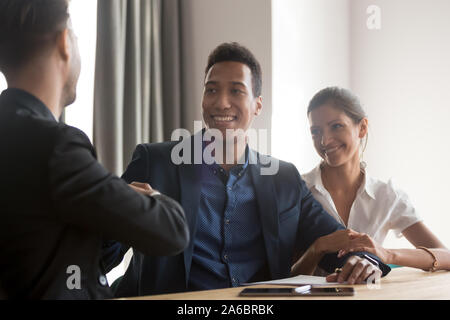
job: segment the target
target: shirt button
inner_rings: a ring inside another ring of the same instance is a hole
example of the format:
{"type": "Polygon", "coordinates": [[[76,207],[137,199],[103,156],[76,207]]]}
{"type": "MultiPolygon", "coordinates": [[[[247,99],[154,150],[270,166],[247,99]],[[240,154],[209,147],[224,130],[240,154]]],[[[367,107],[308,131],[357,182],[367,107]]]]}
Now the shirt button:
{"type": "Polygon", "coordinates": [[[214,172],[214,175],[217,175],[217,170],[212,171],[214,172]]]}
{"type": "Polygon", "coordinates": [[[108,282],[107,284],[107,280],[105,276],[104,275],[100,275],[98,280],[101,285],[103,286],[107,286],[108,282]]]}
{"type": "Polygon", "coordinates": [[[225,261],[226,260],[228,259],[228,255],[225,254],[224,257],[225,261]]]}
{"type": "Polygon", "coordinates": [[[225,222],[228,226],[230,224],[230,220],[228,219],[226,219],[225,222]]]}

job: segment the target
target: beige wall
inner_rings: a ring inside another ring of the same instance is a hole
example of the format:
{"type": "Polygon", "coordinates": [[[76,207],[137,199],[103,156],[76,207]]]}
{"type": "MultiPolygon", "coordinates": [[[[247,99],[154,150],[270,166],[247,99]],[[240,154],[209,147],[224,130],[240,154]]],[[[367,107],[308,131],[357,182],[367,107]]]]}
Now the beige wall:
{"type": "Polygon", "coordinates": [[[327,86],[337,85],[349,87],[350,49],[350,13],[348,0],[273,0],[273,9],[273,121],[272,150],[274,156],[294,163],[301,173],[306,173],[318,164],[319,159],[313,148],[306,112],[309,101],[317,91],[327,86]]]}
{"type": "Polygon", "coordinates": [[[371,127],[366,158],[370,171],[374,176],[386,179],[392,177],[394,182],[407,192],[428,226],[448,245],[450,245],[448,230],[450,226],[450,214],[446,201],[449,192],[450,170],[448,162],[450,155],[450,135],[449,131],[450,107],[450,0],[352,0],[352,39],[351,87],[361,98],[368,113],[371,127]],[[381,30],[371,30],[366,27],[366,10],[369,5],[378,5],[381,11],[381,30]]]}
{"type": "Polygon", "coordinates": [[[193,120],[201,120],[201,104],[203,89],[204,71],[209,53],[221,43],[236,41],[249,48],[255,55],[261,64],[263,72],[263,85],[262,92],[264,104],[263,113],[255,120],[254,127],[270,130],[272,110],[272,54],[271,31],[272,24],[271,19],[271,0],[183,0],[182,17],[183,33],[183,68],[184,98],[188,105],[197,110],[195,115],[189,121],[192,125],[189,130],[193,130],[193,124],[193,120]]]}

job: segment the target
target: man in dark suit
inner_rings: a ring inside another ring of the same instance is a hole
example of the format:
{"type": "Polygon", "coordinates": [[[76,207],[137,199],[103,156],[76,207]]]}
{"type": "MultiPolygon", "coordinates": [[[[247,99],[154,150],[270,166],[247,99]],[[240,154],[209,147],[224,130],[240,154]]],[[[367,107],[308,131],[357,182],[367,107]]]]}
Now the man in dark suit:
{"type": "MultiPolygon", "coordinates": [[[[183,253],[172,257],[160,257],[150,256],[135,250],[129,267],[118,286],[115,296],[129,296],[230,287],[248,282],[282,278],[290,275],[292,263],[319,238],[345,228],[331,217],[312,196],[294,165],[258,153],[248,147],[247,138],[253,119],[262,111],[261,84],[261,70],[259,64],[250,51],[236,43],[220,45],[210,56],[206,70],[202,108],[206,129],[182,141],[138,145],[123,178],[128,182],[136,180],[148,182],[164,193],[180,201],[185,211],[190,229],[191,239],[188,247],[183,253]]],[[[363,253],[355,253],[339,260],[335,254],[321,255],[320,266],[330,272],[343,266],[339,281],[360,282],[374,274],[388,274],[389,268],[373,256],[363,253]]],[[[122,246],[121,255],[126,251],[127,246],[122,246]]],[[[336,274],[328,279],[336,280],[336,274]]]]}
{"type": "Polygon", "coordinates": [[[113,297],[105,276],[107,269],[101,258],[103,239],[116,239],[131,246],[148,255],[173,255],[183,250],[188,243],[189,235],[183,210],[177,202],[153,190],[149,185],[136,183],[130,186],[106,170],[97,162],[95,151],[85,134],[77,129],[58,122],[63,108],[74,101],[80,64],[76,38],[70,27],[67,0],[0,0],[0,69],[5,75],[9,87],[0,95],[0,148],[2,152],[0,159],[0,282],[5,296],[12,299],[100,299],[113,297]]]}

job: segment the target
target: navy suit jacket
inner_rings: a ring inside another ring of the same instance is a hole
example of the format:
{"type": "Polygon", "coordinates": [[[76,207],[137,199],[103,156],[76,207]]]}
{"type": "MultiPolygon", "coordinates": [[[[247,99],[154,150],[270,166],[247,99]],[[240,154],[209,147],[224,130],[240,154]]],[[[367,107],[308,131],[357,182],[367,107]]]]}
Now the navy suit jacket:
{"type": "MultiPolygon", "coordinates": [[[[192,259],[200,197],[201,177],[201,165],[191,164],[175,165],[171,159],[172,148],[179,142],[174,141],[162,143],[137,145],[133,158],[122,178],[129,182],[147,182],[156,190],[180,202],[185,212],[191,236],[189,245],[184,252],[176,256],[168,257],[146,256],[135,250],[129,267],[119,284],[115,293],[116,297],[136,296],[185,291],[187,290],[192,259]]],[[[269,166],[267,157],[249,149],[249,168],[255,191],[266,252],[268,269],[271,279],[288,277],[293,263],[317,238],[345,228],[329,215],[313,197],[293,164],[280,161],[278,173],[274,175],[260,175],[261,168],[269,166]]],[[[322,260],[319,266],[331,273],[337,267],[341,267],[349,256],[339,259],[336,254],[328,254],[322,260]]],[[[379,262],[384,275],[389,272],[389,267],[379,262]]],[[[122,247],[122,254],[129,248],[122,247]]],[[[192,147],[195,136],[191,136],[192,147]]],[[[378,261],[378,257],[372,256],[378,261]]]]}

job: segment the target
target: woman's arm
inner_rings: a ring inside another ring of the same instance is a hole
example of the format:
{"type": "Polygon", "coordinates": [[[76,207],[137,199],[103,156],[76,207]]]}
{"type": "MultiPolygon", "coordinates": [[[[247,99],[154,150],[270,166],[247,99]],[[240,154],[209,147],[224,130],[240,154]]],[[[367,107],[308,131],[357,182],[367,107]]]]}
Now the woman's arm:
{"type": "MultiPolygon", "coordinates": [[[[434,262],[434,258],[427,251],[420,249],[391,249],[392,253],[392,258],[390,263],[403,266],[418,268],[428,271],[432,268],[434,262]]],[[[437,262],[437,266],[435,270],[450,270],[450,251],[447,249],[436,248],[434,249],[428,249],[435,255],[437,262]]]]}
{"type": "Polygon", "coordinates": [[[418,222],[402,231],[402,233],[408,241],[416,247],[423,246],[429,248],[436,248],[447,249],[444,245],[426,226],[423,222],[418,222]]]}
{"type": "MultiPolygon", "coordinates": [[[[358,251],[365,251],[375,254],[382,259],[384,263],[404,266],[418,268],[425,270],[430,270],[433,265],[434,259],[430,253],[422,249],[385,249],[374,241],[367,235],[351,241],[347,250],[342,250],[338,256],[342,256],[349,252],[358,251]]],[[[403,235],[416,247],[422,246],[428,248],[436,257],[438,265],[436,270],[450,270],[450,252],[430,230],[422,222],[418,222],[403,231],[403,235]]]]}
{"type": "MultiPolygon", "coordinates": [[[[417,222],[403,231],[402,234],[416,247],[423,246],[421,247],[431,248],[430,250],[436,257],[438,264],[437,270],[450,270],[450,252],[444,245],[426,226],[423,222],[417,222]]],[[[393,259],[395,260],[394,264],[420,268],[426,270],[430,269],[434,261],[433,257],[427,252],[421,249],[400,249],[395,250],[393,259]]]]}

